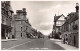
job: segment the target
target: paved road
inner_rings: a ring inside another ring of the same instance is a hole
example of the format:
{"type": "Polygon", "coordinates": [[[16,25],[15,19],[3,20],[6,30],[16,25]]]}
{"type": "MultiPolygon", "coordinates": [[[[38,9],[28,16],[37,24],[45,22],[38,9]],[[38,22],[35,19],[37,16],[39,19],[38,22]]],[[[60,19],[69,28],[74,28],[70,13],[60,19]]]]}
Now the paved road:
{"type": "Polygon", "coordinates": [[[17,45],[17,44],[11,47],[6,48],[5,46],[5,48],[9,50],[9,49],[12,50],[63,50],[65,49],[61,47],[54,42],[56,41],[52,41],[48,39],[32,39],[34,40],[30,40],[26,41],[25,39],[24,43],[22,43],[18,42],[21,43],[17,45]]]}

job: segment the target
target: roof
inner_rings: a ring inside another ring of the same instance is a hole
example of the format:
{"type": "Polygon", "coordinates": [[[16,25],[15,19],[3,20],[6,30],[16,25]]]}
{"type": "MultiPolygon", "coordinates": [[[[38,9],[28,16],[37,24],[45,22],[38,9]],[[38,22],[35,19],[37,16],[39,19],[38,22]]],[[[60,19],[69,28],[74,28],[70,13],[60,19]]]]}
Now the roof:
{"type": "Polygon", "coordinates": [[[66,24],[70,23],[78,19],[79,19],[79,17],[78,13],[74,12],[70,12],[72,13],[68,14],[66,18],[67,18],[67,19],[63,25],[66,24]]]}
{"type": "Polygon", "coordinates": [[[26,8],[23,8],[23,10],[16,10],[16,13],[26,13],[26,8]]]}
{"type": "Polygon", "coordinates": [[[14,13],[12,9],[12,7],[10,7],[10,11],[13,13],[14,13]]]}
{"type": "Polygon", "coordinates": [[[54,22],[56,22],[61,16],[65,17],[63,14],[62,15],[56,16],[54,16],[54,22]]]}
{"type": "Polygon", "coordinates": [[[21,10],[17,10],[16,13],[22,13],[24,11],[21,10]]]}
{"type": "Polygon", "coordinates": [[[75,14],[77,12],[72,12],[67,15],[67,16],[75,14]]]}

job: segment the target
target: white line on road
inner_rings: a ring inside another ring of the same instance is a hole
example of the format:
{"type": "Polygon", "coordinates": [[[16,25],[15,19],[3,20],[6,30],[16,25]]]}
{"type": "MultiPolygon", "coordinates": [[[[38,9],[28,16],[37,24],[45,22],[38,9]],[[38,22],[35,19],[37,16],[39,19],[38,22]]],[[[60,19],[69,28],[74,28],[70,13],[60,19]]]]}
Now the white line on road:
{"type": "MultiPolygon", "coordinates": [[[[11,47],[5,50],[8,50],[22,45],[33,41],[30,41],[11,47]]],[[[34,40],[33,40],[34,41],[34,40]]]]}

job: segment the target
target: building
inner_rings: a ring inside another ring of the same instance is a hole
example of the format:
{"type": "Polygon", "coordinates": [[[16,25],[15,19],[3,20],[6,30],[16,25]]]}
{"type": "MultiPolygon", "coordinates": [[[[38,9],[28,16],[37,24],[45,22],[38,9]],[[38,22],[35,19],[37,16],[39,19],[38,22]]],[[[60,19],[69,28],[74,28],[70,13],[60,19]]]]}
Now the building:
{"type": "Polygon", "coordinates": [[[26,25],[26,31],[25,29],[26,37],[29,38],[30,37],[31,31],[31,23],[30,25],[28,18],[26,21],[25,27],[26,25]]]}
{"type": "Polygon", "coordinates": [[[27,18],[26,17],[27,13],[25,8],[22,9],[24,10],[18,10],[16,11],[16,15],[14,15],[15,21],[15,28],[14,26],[15,30],[15,35],[16,33],[15,37],[17,38],[26,37],[26,31],[25,33],[26,29],[27,25],[26,27],[27,18]]]}
{"type": "Polygon", "coordinates": [[[16,11],[16,15],[14,15],[14,27],[15,37],[18,38],[22,38],[20,37],[25,38],[30,38],[34,36],[34,35],[38,33],[33,33],[37,31],[31,26],[31,24],[29,22],[29,21],[26,15],[27,15],[26,9],[24,7],[23,10],[18,10],[16,11]]]}
{"type": "Polygon", "coordinates": [[[26,30],[27,38],[33,38],[34,37],[34,33],[35,29],[31,28],[33,27],[28,24],[27,31],[26,30]]]}
{"type": "Polygon", "coordinates": [[[78,38],[79,34],[79,5],[80,4],[76,3],[76,7],[74,8],[76,8],[76,12],[71,12],[71,13],[67,15],[65,23],[62,25],[62,30],[60,31],[62,31],[64,36],[63,38],[67,39],[65,37],[67,37],[68,40],[67,40],[69,45],[76,46],[74,47],[79,47],[79,36],[78,38]],[[65,35],[66,35],[67,36],[65,36],[65,35]]]}
{"type": "Polygon", "coordinates": [[[59,34],[61,34],[61,30],[60,30],[62,25],[63,25],[65,21],[65,17],[62,13],[62,15],[55,16],[57,15],[55,13],[54,20],[53,30],[52,33],[55,38],[55,34],[61,35],[59,34]]]}
{"type": "Polygon", "coordinates": [[[44,35],[39,31],[37,33],[38,38],[43,38],[44,35]]]}
{"type": "Polygon", "coordinates": [[[12,27],[13,29],[12,24],[12,19],[13,11],[10,4],[11,4],[10,1],[1,1],[1,14],[2,18],[1,27],[1,38],[4,39],[8,39],[12,38],[12,27]]]}

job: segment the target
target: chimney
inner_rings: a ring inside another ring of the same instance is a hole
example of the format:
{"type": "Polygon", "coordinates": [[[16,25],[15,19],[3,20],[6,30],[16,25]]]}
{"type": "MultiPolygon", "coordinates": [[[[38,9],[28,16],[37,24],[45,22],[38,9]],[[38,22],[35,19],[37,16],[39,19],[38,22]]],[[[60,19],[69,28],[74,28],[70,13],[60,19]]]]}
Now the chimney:
{"type": "Polygon", "coordinates": [[[79,5],[80,4],[76,3],[76,7],[74,8],[76,8],[76,12],[79,12],[79,5]]]}
{"type": "Polygon", "coordinates": [[[23,8],[23,12],[25,13],[22,14],[26,15],[27,14],[26,9],[27,8],[23,8]]]}
{"type": "Polygon", "coordinates": [[[65,17],[65,20],[67,20],[67,17],[65,17]]]}
{"type": "Polygon", "coordinates": [[[23,8],[23,11],[26,12],[26,8],[23,8]]]}

